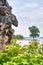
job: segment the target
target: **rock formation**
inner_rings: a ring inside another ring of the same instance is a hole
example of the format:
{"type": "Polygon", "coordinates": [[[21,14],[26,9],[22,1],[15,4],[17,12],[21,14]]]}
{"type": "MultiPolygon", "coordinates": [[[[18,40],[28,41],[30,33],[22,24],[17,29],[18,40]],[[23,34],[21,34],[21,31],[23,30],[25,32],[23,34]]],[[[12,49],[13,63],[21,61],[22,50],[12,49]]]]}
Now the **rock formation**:
{"type": "Polygon", "coordinates": [[[12,25],[16,26],[17,27],[18,26],[18,22],[15,15],[13,15],[11,11],[12,9],[11,5],[10,7],[7,1],[5,0],[0,0],[0,44],[2,44],[9,43],[12,38],[12,36],[14,32],[14,31],[11,26],[12,25]]]}

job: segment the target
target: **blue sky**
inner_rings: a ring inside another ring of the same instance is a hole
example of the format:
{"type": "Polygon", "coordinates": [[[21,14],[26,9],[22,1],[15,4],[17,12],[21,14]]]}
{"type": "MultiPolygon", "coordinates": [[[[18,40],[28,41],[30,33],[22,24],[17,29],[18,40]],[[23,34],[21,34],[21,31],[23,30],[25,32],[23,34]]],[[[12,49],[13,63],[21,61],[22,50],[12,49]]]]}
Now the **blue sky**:
{"type": "Polygon", "coordinates": [[[43,0],[8,0],[9,3],[12,7],[12,13],[16,15],[17,18],[19,23],[17,28],[13,26],[13,27],[15,30],[15,34],[20,34],[24,36],[29,36],[30,32],[29,33],[28,27],[32,26],[33,25],[37,26],[40,30],[40,36],[43,36],[43,0]]]}

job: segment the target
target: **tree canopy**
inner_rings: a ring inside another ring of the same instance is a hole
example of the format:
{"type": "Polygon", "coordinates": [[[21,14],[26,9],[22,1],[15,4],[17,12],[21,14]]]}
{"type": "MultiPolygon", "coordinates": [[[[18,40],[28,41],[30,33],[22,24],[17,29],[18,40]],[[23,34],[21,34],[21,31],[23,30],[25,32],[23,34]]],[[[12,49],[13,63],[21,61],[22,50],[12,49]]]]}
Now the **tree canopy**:
{"type": "Polygon", "coordinates": [[[35,26],[31,26],[30,28],[29,26],[30,33],[30,37],[33,37],[33,39],[37,37],[38,36],[39,38],[39,33],[40,33],[39,29],[35,26]]]}
{"type": "Polygon", "coordinates": [[[16,34],[18,35],[14,35],[14,38],[19,39],[23,39],[24,37],[20,34],[16,34]]]}

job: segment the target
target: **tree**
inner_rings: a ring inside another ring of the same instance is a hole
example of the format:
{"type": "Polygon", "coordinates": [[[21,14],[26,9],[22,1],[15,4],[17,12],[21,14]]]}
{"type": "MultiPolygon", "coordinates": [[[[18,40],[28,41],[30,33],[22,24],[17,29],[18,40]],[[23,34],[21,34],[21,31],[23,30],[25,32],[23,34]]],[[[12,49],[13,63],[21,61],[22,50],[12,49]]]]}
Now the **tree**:
{"type": "Polygon", "coordinates": [[[34,38],[39,37],[39,33],[40,33],[39,29],[35,26],[31,26],[33,27],[29,27],[30,32],[31,33],[30,36],[31,38],[32,36],[34,41],[34,38]]]}
{"type": "Polygon", "coordinates": [[[14,38],[19,39],[23,39],[24,37],[20,34],[18,34],[14,36],[14,38]]]}

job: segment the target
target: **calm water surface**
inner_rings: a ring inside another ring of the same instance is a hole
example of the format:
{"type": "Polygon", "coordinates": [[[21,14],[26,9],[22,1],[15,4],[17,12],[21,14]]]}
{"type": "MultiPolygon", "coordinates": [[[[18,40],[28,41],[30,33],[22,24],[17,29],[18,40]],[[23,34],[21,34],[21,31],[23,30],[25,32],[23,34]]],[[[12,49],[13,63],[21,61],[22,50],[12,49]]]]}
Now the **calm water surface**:
{"type": "MultiPolygon", "coordinates": [[[[17,43],[22,46],[25,45],[26,45],[30,44],[31,40],[17,40],[17,43]]],[[[43,44],[43,39],[38,39],[39,43],[42,44],[43,44]]]]}

